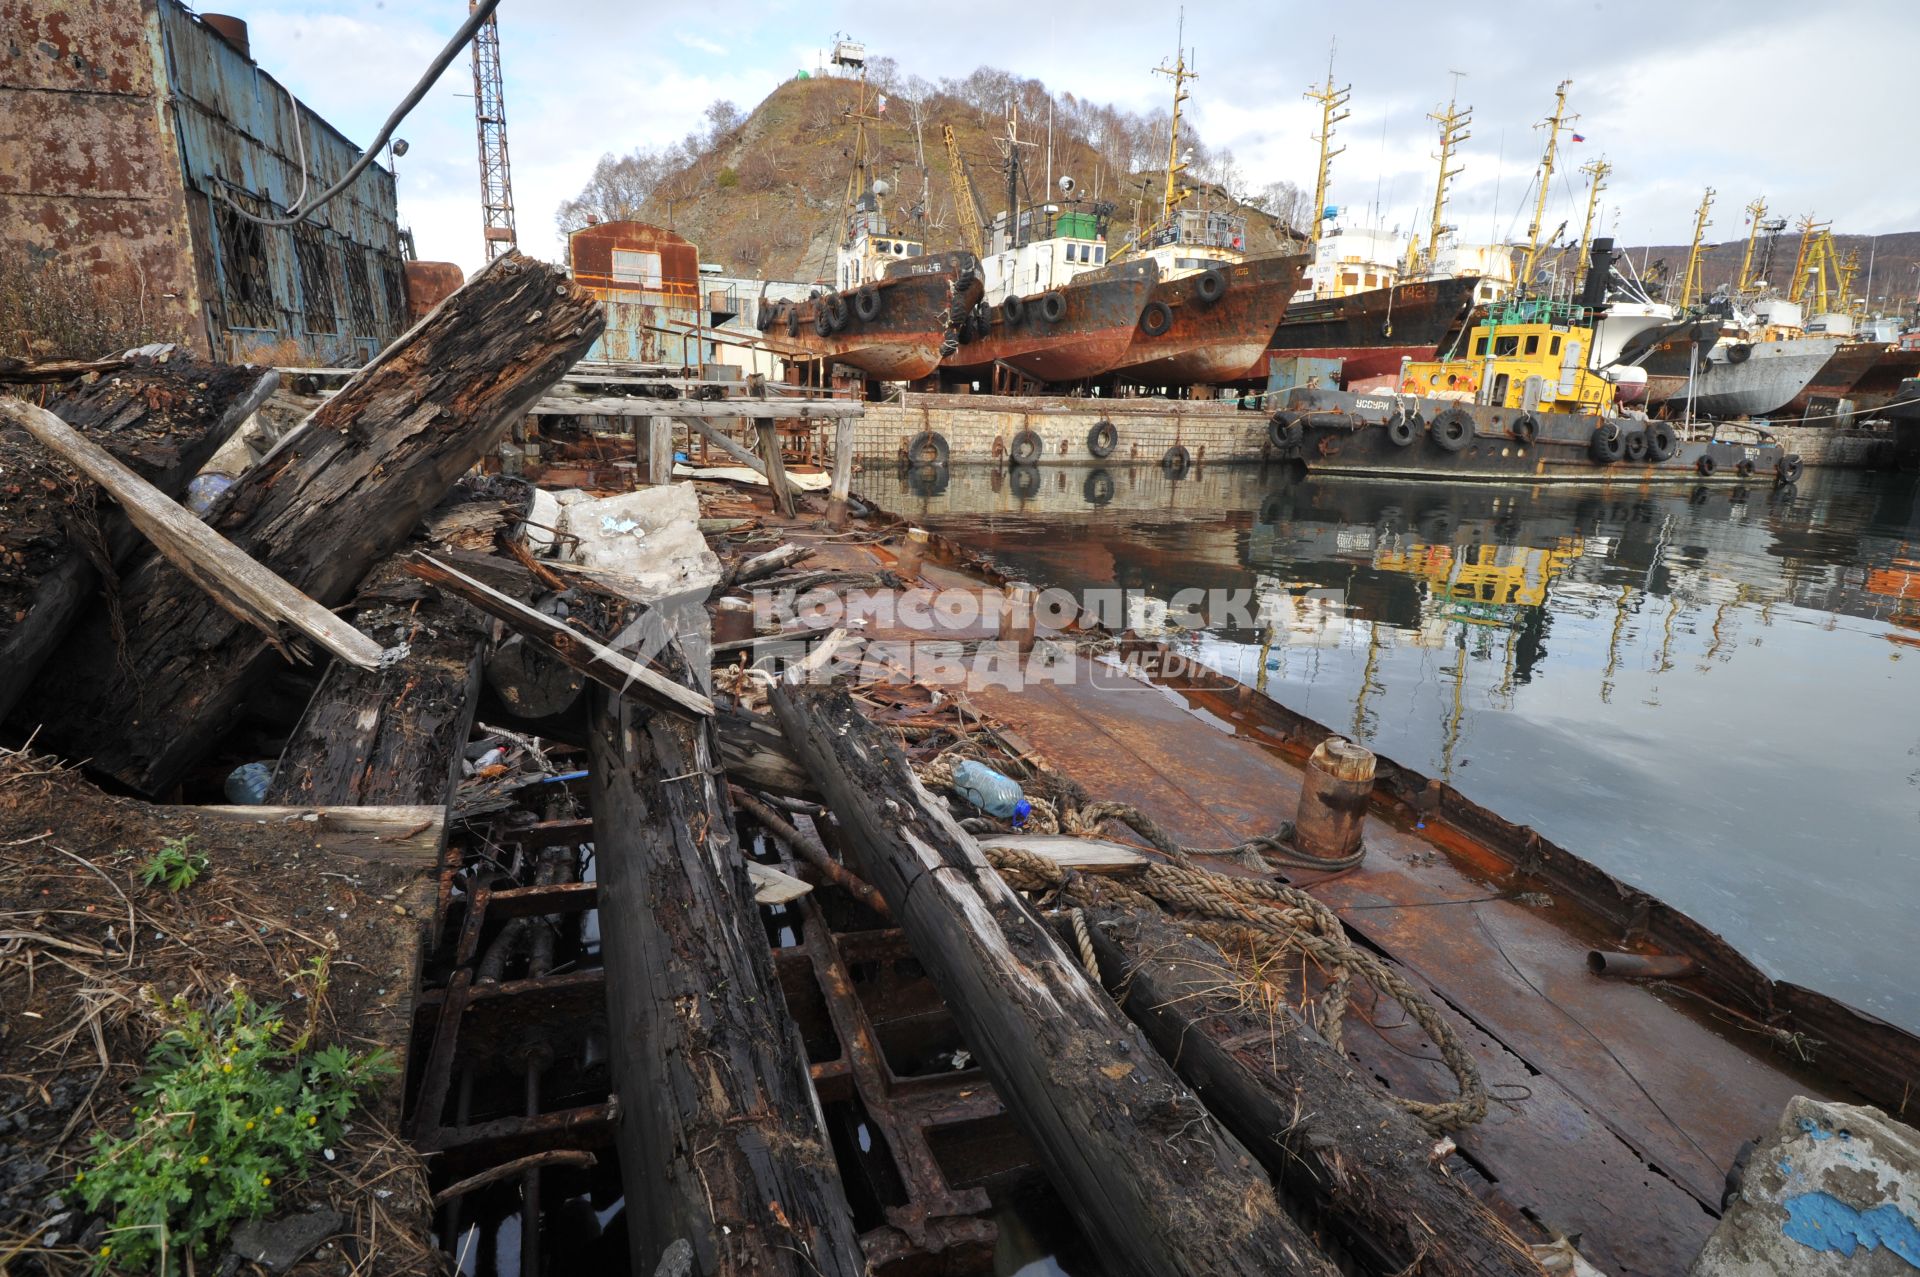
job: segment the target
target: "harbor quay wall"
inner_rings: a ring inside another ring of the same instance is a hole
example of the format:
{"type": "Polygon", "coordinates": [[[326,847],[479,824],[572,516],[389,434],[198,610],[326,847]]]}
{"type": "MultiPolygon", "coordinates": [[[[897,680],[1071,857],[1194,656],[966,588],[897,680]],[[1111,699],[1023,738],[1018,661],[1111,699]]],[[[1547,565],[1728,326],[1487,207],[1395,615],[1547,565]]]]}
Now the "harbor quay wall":
{"type": "MultiPolygon", "coordinates": [[[[1004,464],[1016,434],[1032,429],[1042,440],[1041,465],[1156,465],[1173,445],[1185,446],[1195,463],[1260,462],[1266,455],[1267,412],[1238,409],[1233,401],[992,396],[908,392],[894,401],[869,404],[855,428],[855,457],[866,462],[903,458],[911,440],[924,431],[933,431],[946,439],[951,464],[1004,464]],[[1119,438],[1111,456],[1101,461],[1088,452],[1088,433],[1100,420],[1111,421],[1119,438]]],[[[1769,424],[1767,428],[1788,452],[1799,453],[1804,465],[1879,469],[1892,461],[1893,431],[1885,424],[1850,426],[1769,424]]]]}
{"type": "Polygon", "coordinates": [[[855,456],[863,460],[891,460],[905,456],[909,442],[923,430],[935,431],[946,439],[952,464],[1003,463],[1016,434],[1031,429],[1043,440],[1041,464],[1156,465],[1174,444],[1185,446],[1195,463],[1260,461],[1269,417],[1267,412],[1240,410],[1231,401],[985,396],[909,392],[897,401],[869,404],[855,431],[855,456]],[[1102,419],[1113,423],[1118,437],[1112,455],[1100,462],[1087,449],[1089,431],[1102,419]]]}

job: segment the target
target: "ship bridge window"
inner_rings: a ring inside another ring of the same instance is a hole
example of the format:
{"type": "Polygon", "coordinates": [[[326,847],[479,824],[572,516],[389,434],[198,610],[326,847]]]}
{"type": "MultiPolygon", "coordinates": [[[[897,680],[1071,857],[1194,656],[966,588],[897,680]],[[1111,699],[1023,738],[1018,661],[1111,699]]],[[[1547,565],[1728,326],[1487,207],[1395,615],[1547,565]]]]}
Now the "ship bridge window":
{"type": "Polygon", "coordinates": [[[1095,250],[1095,264],[1104,264],[1105,250],[1104,246],[1096,246],[1095,250]]]}
{"type": "Polygon", "coordinates": [[[1537,334],[1527,336],[1524,350],[1526,355],[1533,355],[1538,352],[1539,344],[1539,338],[1537,334]]]}
{"type": "Polygon", "coordinates": [[[922,254],[924,250],[922,245],[915,243],[908,244],[908,256],[917,256],[922,254]]]}
{"type": "Polygon", "coordinates": [[[1560,336],[1556,335],[1551,338],[1550,349],[1550,354],[1556,356],[1560,354],[1562,340],[1560,336]]]}
{"type": "Polygon", "coordinates": [[[896,256],[905,254],[907,245],[903,242],[894,242],[892,250],[896,256]]]}
{"type": "Polygon", "coordinates": [[[1341,276],[1341,285],[1351,287],[1358,286],[1360,282],[1360,275],[1356,272],[1343,272],[1341,276]]]}
{"type": "Polygon", "coordinates": [[[1494,343],[1494,353],[1496,357],[1509,357],[1516,356],[1519,351],[1519,335],[1508,335],[1506,336],[1496,336],[1494,343]]]}
{"type": "Polygon", "coordinates": [[[1481,336],[1475,344],[1475,355],[1482,356],[1486,355],[1488,346],[1488,340],[1485,336],[1481,336]]]}

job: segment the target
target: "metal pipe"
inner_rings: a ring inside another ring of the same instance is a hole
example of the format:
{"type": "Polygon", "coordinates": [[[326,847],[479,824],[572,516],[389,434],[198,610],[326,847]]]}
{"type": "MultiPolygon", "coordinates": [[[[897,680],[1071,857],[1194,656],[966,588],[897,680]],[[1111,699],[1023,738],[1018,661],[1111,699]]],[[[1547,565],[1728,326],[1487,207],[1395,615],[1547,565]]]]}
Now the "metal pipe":
{"type": "Polygon", "coordinates": [[[1697,973],[1698,965],[1694,959],[1682,956],[1659,954],[1646,955],[1612,951],[1592,950],[1587,954],[1587,966],[1593,974],[1605,977],[1643,980],[1681,978],[1697,973]]]}

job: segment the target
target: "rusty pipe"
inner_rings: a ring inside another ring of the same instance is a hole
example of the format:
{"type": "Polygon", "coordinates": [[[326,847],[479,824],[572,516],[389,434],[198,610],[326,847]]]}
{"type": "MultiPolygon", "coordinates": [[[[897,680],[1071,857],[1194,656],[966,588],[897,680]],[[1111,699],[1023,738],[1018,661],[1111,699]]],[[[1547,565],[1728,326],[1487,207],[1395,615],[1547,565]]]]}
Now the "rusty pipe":
{"type": "Polygon", "coordinates": [[[1675,955],[1659,954],[1648,955],[1592,949],[1587,956],[1587,966],[1593,974],[1604,977],[1647,980],[1681,978],[1694,974],[1699,966],[1693,958],[1675,955]]]}
{"type": "Polygon", "coordinates": [[[749,812],[774,838],[787,845],[794,853],[817,869],[832,882],[846,890],[861,903],[882,917],[890,917],[890,910],[879,892],[836,860],[821,846],[808,838],[765,803],[737,786],[730,786],[734,802],[749,812]]]}

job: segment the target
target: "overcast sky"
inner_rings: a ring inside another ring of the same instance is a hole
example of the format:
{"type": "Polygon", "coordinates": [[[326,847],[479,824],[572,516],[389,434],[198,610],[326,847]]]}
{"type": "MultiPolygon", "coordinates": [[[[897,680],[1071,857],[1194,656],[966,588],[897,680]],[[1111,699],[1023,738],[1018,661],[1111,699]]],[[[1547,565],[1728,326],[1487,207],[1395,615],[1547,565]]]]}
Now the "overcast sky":
{"type": "MultiPolygon", "coordinates": [[[[1351,210],[1379,208],[1385,226],[1423,224],[1432,193],[1434,132],[1425,114],[1447,100],[1459,71],[1459,99],[1475,112],[1449,215],[1470,240],[1523,235],[1555,82],[1566,78],[1582,144],[1565,141],[1544,230],[1566,219],[1577,237],[1586,193],[1578,165],[1603,155],[1615,168],[1602,199],[1603,227],[1625,242],[1686,242],[1705,185],[1717,188],[1708,239],[1743,238],[1745,204],[1763,194],[1776,215],[1816,214],[1848,234],[1920,229],[1920,181],[1913,169],[1911,78],[1920,42],[1920,4],[1912,0],[1661,0],[1440,6],[1379,0],[1285,4],[1192,5],[1185,31],[1199,71],[1188,109],[1209,144],[1232,149],[1248,187],[1284,179],[1312,188],[1318,108],[1300,95],[1326,78],[1330,46],[1337,84],[1352,86],[1351,117],[1340,127],[1330,200],[1351,210]]],[[[1166,105],[1170,84],[1149,70],[1176,46],[1174,6],[1121,0],[1091,6],[980,0],[955,5],[816,0],[654,6],[605,0],[503,0],[499,10],[513,183],[522,248],[556,258],[555,205],[578,191],[600,154],[669,142],[700,126],[706,105],[723,97],[748,111],[784,79],[814,66],[839,30],[931,81],[992,64],[1082,97],[1144,110],[1166,105]]],[[[465,4],[378,0],[223,0],[216,6],[249,20],[254,58],[351,138],[366,141],[465,15],[465,4]]],[[[400,130],[412,149],[398,163],[402,221],[414,228],[421,256],[475,267],[483,260],[470,60],[460,57],[400,130]]]]}

